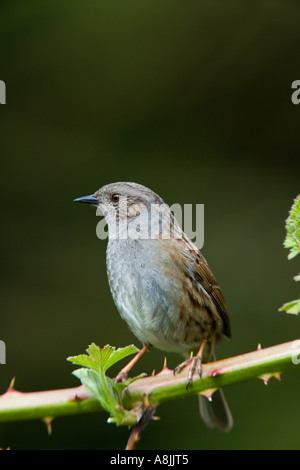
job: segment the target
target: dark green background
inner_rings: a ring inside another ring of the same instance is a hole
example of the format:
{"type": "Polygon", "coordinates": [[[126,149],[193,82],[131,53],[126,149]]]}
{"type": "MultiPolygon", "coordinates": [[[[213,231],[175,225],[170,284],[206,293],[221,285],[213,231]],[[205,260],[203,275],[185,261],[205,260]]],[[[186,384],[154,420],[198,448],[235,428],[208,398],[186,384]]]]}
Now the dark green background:
{"type": "MultiPolygon", "coordinates": [[[[293,200],[299,192],[300,108],[291,103],[291,83],[300,77],[300,36],[299,21],[300,7],[298,1],[209,0],[198,2],[168,1],[30,1],[2,0],[0,10],[0,78],[7,84],[7,104],[0,107],[2,269],[1,274],[1,322],[0,337],[7,345],[7,365],[0,365],[0,394],[5,391],[12,377],[16,376],[16,387],[24,392],[76,386],[78,382],[66,357],[83,352],[91,342],[124,346],[133,342],[140,346],[120,318],[112,300],[107,283],[105,264],[105,242],[98,240],[95,230],[98,219],[90,208],[72,203],[73,198],[92,193],[104,184],[115,181],[135,181],[150,187],[168,203],[205,203],[205,243],[203,252],[220,284],[230,309],[233,337],[218,348],[218,358],[255,350],[259,342],[264,347],[299,338],[300,319],[277,312],[280,305],[299,296],[299,287],[291,278],[299,272],[299,260],[288,261],[282,244],[285,234],[284,223],[293,200]]],[[[207,429],[198,416],[196,398],[168,403],[157,410],[161,420],[150,424],[143,434],[138,449],[184,449],[299,448],[299,400],[300,370],[283,374],[281,384],[273,379],[267,387],[259,381],[228,388],[226,394],[236,424],[229,434],[207,429]]],[[[107,424],[105,413],[56,419],[52,436],[48,437],[43,422],[0,424],[0,447],[43,449],[124,449],[129,430],[107,424]]],[[[163,363],[164,353],[153,350],[135,367],[134,372],[159,370],[163,363]]],[[[167,363],[173,368],[182,358],[170,354],[167,363]]]]}

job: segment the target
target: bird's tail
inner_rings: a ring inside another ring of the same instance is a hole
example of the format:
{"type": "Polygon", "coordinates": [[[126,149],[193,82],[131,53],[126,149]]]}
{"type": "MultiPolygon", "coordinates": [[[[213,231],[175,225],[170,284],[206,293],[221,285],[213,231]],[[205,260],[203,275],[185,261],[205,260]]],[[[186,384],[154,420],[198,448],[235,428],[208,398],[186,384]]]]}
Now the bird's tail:
{"type": "MultiPolygon", "coordinates": [[[[227,432],[231,429],[233,425],[233,421],[231,413],[223,392],[221,389],[214,391],[210,400],[204,395],[199,395],[199,407],[201,416],[206,424],[211,428],[216,427],[222,430],[227,432]]],[[[204,362],[216,361],[216,357],[214,351],[214,347],[213,343],[208,343],[205,352],[206,357],[204,357],[204,362]]]]}
{"type": "Polygon", "coordinates": [[[199,395],[199,405],[200,413],[204,421],[210,428],[217,427],[222,430],[228,432],[232,428],[233,422],[232,416],[222,390],[218,390],[214,392],[210,401],[203,395],[199,395]]]}

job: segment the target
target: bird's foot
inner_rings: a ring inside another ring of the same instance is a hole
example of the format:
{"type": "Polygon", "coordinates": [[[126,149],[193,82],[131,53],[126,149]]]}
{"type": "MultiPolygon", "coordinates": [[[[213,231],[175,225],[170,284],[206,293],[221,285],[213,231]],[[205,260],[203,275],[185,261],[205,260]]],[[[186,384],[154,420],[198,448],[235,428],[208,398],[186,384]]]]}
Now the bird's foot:
{"type": "Polygon", "coordinates": [[[189,365],[189,371],[188,378],[186,384],[186,389],[187,391],[189,387],[192,383],[194,374],[195,374],[196,368],[201,379],[202,375],[202,359],[200,355],[192,356],[191,354],[191,357],[180,364],[174,369],[174,374],[179,373],[185,368],[189,365]]]}

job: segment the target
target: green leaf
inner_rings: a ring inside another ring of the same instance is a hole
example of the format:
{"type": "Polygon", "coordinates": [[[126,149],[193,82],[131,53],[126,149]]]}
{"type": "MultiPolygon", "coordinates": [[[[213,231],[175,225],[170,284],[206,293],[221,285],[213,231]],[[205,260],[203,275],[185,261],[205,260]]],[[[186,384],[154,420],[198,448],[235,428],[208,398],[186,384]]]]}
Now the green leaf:
{"type": "Polygon", "coordinates": [[[75,356],[71,356],[66,359],[74,364],[92,369],[96,371],[98,370],[98,366],[97,365],[91,357],[85,354],[80,354],[82,355],[75,356]]]}
{"type": "Polygon", "coordinates": [[[111,353],[109,357],[107,357],[105,364],[105,370],[109,369],[109,368],[117,362],[128,356],[132,354],[135,354],[139,352],[139,350],[135,345],[130,345],[122,348],[118,348],[116,351],[114,347],[114,349],[111,353]]]}
{"type": "Polygon", "coordinates": [[[121,404],[121,394],[126,386],[137,378],[128,379],[125,383],[115,383],[110,377],[106,376],[106,371],[113,365],[129,355],[136,353],[140,350],[133,345],[117,349],[113,346],[107,345],[103,348],[99,348],[94,342],[87,349],[87,354],[81,354],[77,356],[70,356],[67,360],[82,367],[72,372],[82,383],[85,387],[100,403],[103,408],[110,413],[110,417],[109,421],[121,425],[131,425],[135,423],[137,418],[136,413],[123,408],[121,404]]]}
{"type": "Polygon", "coordinates": [[[282,311],[286,311],[286,313],[291,314],[298,315],[300,312],[300,299],[298,300],[297,300],[285,303],[279,310],[282,311]]]}
{"type": "Polygon", "coordinates": [[[90,368],[100,372],[101,368],[105,372],[116,363],[122,359],[132,354],[139,352],[139,350],[136,346],[132,345],[117,349],[107,344],[104,348],[100,348],[93,343],[87,348],[88,355],[84,354],[67,358],[67,360],[77,365],[90,368]]]}
{"type": "Polygon", "coordinates": [[[284,243],[285,248],[289,248],[290,252],[287,259],[291,259],[300,253],[300,195],[298,195],[293,204],[290,210],[289,215],[286,221],[286,232],[287,230],[286,237],[284,243]]]}
{"type": "Polygon", "coordinates": [[[107,399],[106,394],[103,388],[103,386],[98,376],[95,371],[88,369],[82,368],[73,372],[73,375],[80,379],[82,383],[89,392],[100,402],[102,406],[106,411],[110,411],[111,402],[107,399]]]}
{"type": "Polygon", "coordinates": [[[102,349],[98,347],[95,343],[92,343],[86,350],[87,352],[94,362],[98,369],[98,371],[101,367],[102,363],[102,354],[104,353],[107,348],[111,348],[110,346],[106,346],[106,347],[102,349]]]}
{"type": "MultiPolygon", "coordinates": [[[[286,221],[286,237],[284,242],[284,246],[290,250],[288,257],[288,259],[292,259],[298,254],[300,253],[300,195],[298,195],[294,201],[286,221]]],[[[298,315],[300,312],[300,299],[288,302],[283,305],[278,311],[285,311],[290,314],[298,315]]],[[[300,281],[300,274],[294,277],[294,281],[300,281]]]]}

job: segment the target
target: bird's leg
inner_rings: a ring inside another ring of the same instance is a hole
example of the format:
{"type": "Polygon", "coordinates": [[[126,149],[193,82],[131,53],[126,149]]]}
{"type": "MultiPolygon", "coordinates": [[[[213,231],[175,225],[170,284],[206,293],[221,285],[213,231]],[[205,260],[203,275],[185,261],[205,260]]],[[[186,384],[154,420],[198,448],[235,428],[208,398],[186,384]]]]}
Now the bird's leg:
{"type": "Polygon", "coordinates": [[[144,345],[143,347],[133,358],[118,374],[115,379],[115,382],[123,382],[123,383],[127,380],[128,376],[128,373],[131,369],[142,356],[150,347],[149,345],[144,345]]]}
{"type": "Polygon", "coordinates": [[[207,340],[203,340],[196,356],[193,356],[193,352],[191,352],[190,358],[177,366],[174,370],[174,374],[180,372],[188,365],[190,365],[188,379],[186,385],[186,390],[191,385],[196,368],[197,366],[198,373],[201,379],[202,375],[202,361],[203,351],[207,340]]]}

